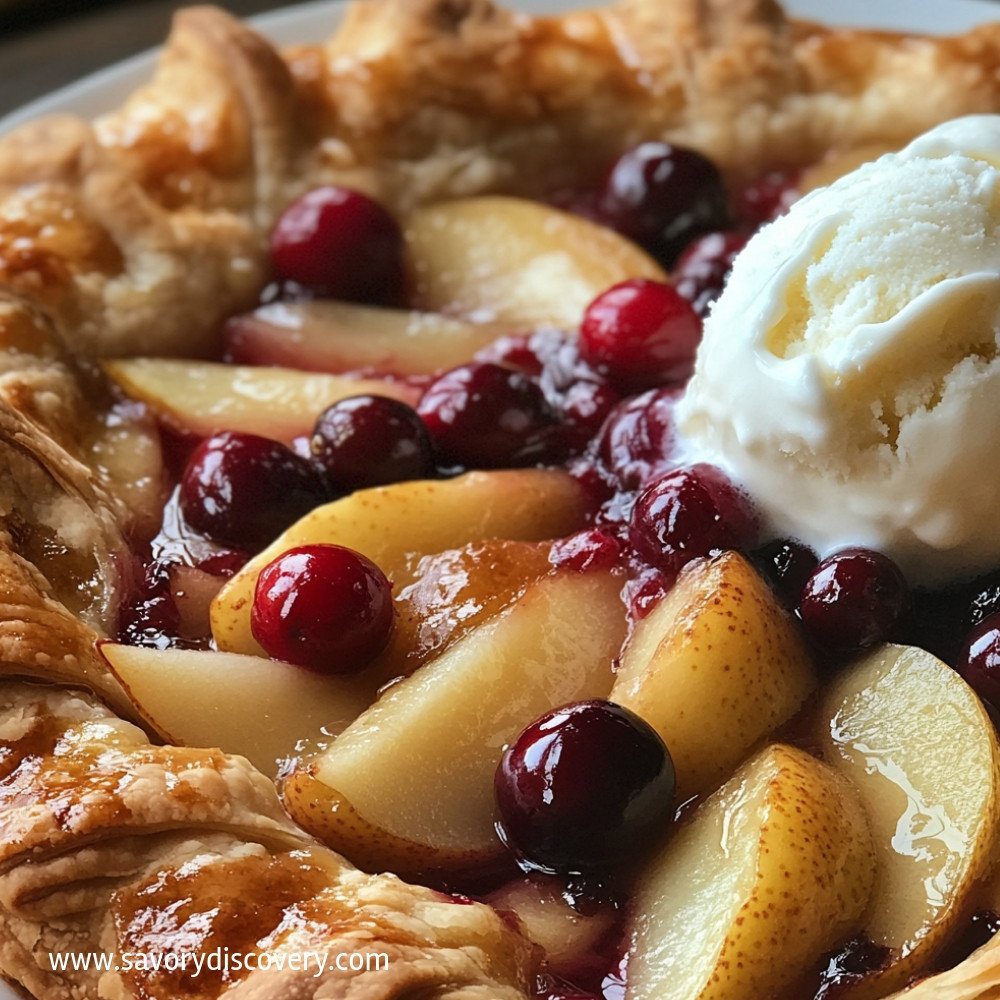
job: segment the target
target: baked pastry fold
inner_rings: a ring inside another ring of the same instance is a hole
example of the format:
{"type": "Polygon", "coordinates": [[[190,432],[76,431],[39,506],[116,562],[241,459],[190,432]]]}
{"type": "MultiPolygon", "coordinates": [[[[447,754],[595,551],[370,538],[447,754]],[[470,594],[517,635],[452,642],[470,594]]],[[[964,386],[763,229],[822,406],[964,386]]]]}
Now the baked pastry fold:
{"type": "MultiPolygon", "coordinates": [[[[0,970],[41,998],[313,997],[517,1000],[530,994],[539,955],[488,907],[462,904],[386,875],[366,876],[298,830],[283,812],[272,784],[243,760],[210,750],[156,746],[128,720],[131,704],[104,666],[94,644],[114,629],[133,574],[132,542],[149,536],[164,495],[157,432],[141,409],[121,405],[89,362],[92,358],[137,355],[211,356],[222,319],[254,303],[267,277],[266,235],[283,206],[307,188],[331,181],[361,187],[402,212],[436,199],[496,191],[537,195],[593,179],[615,153],[644,139],[663,138],[700,148],[736,183],[775,168],[796,169],[835,149],[901,142],[957,114],[1000,110],[1000,24],[952,40],[833,30],[789,20],[771,0],[623,0],[610,8],[549,19],[513,14],[485,0],[357,0],[332,40],[279,53],[245,26],[212,7],[181,12],[152,82],[95,124],[61,116],[26,126],[0,142],[0,674],[0,970]],[[203,955],[217,947],[256,953],[386,954],[389,971],[276,970],[184,980],[163,972],[54,970],[48,953],[203,955]]],[[[990,944],[958,968],[915,987],[908,996],[974,1000],[1000,996],[1000,944],[990,944]]]]}

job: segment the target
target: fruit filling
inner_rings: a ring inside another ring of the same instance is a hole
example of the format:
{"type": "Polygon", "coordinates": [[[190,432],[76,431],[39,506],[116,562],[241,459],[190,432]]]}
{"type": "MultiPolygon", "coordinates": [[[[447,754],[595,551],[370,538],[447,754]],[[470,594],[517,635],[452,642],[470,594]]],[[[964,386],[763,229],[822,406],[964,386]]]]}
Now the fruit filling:
{"type": "MultiPolygon", "coordinates": [[[[1000,569],[930,577],[866,540],[830,547],[776,517],[779,493],[754,489],[765,460],[739,437],[744,411],[727,426],[714,400],[730,370],[718,329],[757,309],[747,289],[756,247],[798,230],[797,177],[773,173],[734,192],[704,155],[675,146],[647,142],[611,161],[598,190],[554,194],[551,205],[490,196],[428,206],[400,219],[363,192],[328,186],[303,195],[279,217],[269,242],[273,277],[258,309],[227,321],[219,361],[138,359],[107,364],[109,375],[160,419],[173,477],[159,535],[136,541],[136,590],[104,655],[153,728],[179,743],[205,739],[203,713],[177,712],[159,681],[174,671],[245,714],[218,725],[216,740],[278,777],[292,817],[356,864],[490,901],[546,952],[538,995],[553,1000],[885,996],[995,933],[1000,746],[991,720],[1000,706],[1000,569]],[[951,782],[945,747],[963,747],[963,783],[951,782]],[[738,959],[771,951],[781,941],[782,961],[738,959]]],[[[828,348],[807,315],[781,315],[766,348],[783,361],[828,348]]],[[[785,455],[775,403],[734,387],[785,455]]]]}

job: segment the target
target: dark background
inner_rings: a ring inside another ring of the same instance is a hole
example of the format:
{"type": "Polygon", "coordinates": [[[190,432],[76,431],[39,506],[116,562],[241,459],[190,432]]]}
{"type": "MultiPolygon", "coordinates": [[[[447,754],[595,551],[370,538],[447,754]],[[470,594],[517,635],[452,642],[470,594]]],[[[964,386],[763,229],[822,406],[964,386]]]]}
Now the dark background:
{"type": "MultiPolygon", "coordinates": [[[[0,0],[0,117],[33,99],[125,58],[161,43],[167,35],[172,12],[185,4],[182,0],[7,0],[0,0]]],[[[243,17],[292,4],[279,0],[216,0],[220,4],[243,17]]]]}

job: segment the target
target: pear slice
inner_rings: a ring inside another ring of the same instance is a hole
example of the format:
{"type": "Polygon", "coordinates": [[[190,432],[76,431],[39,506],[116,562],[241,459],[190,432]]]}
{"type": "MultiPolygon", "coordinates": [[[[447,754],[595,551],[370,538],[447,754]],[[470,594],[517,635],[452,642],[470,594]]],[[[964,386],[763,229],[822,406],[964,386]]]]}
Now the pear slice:
{"type": "Polygon", "coordinates": [[[285,805],[297,822],[363,868],[409,874],[429,870],[454,870],[486,865],[504,855],[494,828],[493,775],[504,746],[541,713],[567,702],[606,696],[612,684],[612,661],[618,654],[625,630],[625,613],[620,597],[620,581],[612,572],[563,570],[530,585],[517,602],[392,688],[308,766],[296,770],[284,784],[285,805]]]}
{"type": "Polygon", "coordinates": [[[987,874],[998,840],[998,792],[1000,752],[994,727],[978,698],[955,672],[928,652],[912,647],[886,645],[871,653],[835,679],[823,694],[813,735],[825,758],[856,785],[869,816],[879,859],[878,873],[865,932],[875,944],[891,949],[891,958],[885,969],[838,988],[850,999],[884,997],[929,968],[978,883],[987,874]]]}
{"type": "Polygon", "coordinates": [[[404,226],[414,285],[414,300],[417,307],[482,321],[494,321],[530,330],[547,325],[571,331],[579,327],[586,305],[611,286],[634,277],[667,281],[664,271],[645,252],[612,230],[537,202],[509,197],[489,196],[460,199],[417,209],[404,226]]]}
{"type": "Polygon", "coordinates": [[[794,716],[816,688],[817,680],[811,656],[797,624],[780,605],[769,586],[742,556],[732,552],[688,565],[669,594],[636,627],[624,651],[612,695],[614,701],[636,712],[658,731],[671,752],[677,775],[679,800],[714,789],[762,741],[794,716]]]}
{"type": "Polygon", "coordinates": [[[334,543],[356,550],[375,562],[393,583],[397,592],[415,581],[420,557],[491,538],[538,541],[564,536],[583,527],[588,502],[583,490],[573,478],[563,471],[527,469],[469,473],[449,480],[413,481],[360,491],[310,512],[249,563],[226,584],[211,606],[212,635],[220,649],[253,654],[264,652],[250,632],[250,610],[258,573],[287,549],[309,544],[334,543]]]}
{"type": "Polygon", "coordinates": [[[262,773],[275,776],[282,761],[305,751],[316,750],[345,728],[374,700],[375,690],[367,678],[324,677],[285,663],[249,656],[205,650],[155,649],[105,642],[100,645],[101,654],[143,718],[168,742],[186,746],[214,747],[247,757],[262,773]]]}
{"type": "Polygon", "coordinates": [[[432,374],[471,361],[477,352],[511,330],[505,324],[477,324],[430,312],[378,308],[327,300],[316,300],[297,303],[274,303],[230,320],[225,330],[227,356],[238,363],[283,366],[312,371],[338,373],[363,370],[403,376],[432,374]]]}
{"type": "Polygon", "coordinates": [[[157,416],[180,429],[203,436],[225,430],[251,433],[288,442],[311,431],[319,414],[335,401],[361,394],[376,394],[414,403],[420,394],[412,387],[396,382],[311,373],[276,367],[256,367],[166,359],[138,358],[104,362],[104,371],[131,397],[145,402],[157,416]]]}
{"type": "Polygon", "coordinates": [[[852,785],[832,768],[800,750],[779,744],[766,747],[702,804],[642,872],[635,904],[626,1000],[754,1000],[779,996],[830,948],[860,928],[875,872],[875,853],[864,810],[852,785]]]}

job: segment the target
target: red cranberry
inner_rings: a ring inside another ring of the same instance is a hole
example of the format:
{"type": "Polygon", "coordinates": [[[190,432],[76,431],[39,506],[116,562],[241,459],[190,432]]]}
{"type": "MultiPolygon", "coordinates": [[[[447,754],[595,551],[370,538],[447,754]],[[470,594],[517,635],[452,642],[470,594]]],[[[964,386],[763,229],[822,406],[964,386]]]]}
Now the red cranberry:
{"type": "Polygon", "coordinates": [[[346,493],[365,488],[433,476],[435,472],[433,448],[426,426],[414,409],[402,402],[383,396],[363,395],[339,401],[327,409],[318,419],[310,443],[311,453],[334,491],[346,493]]]}
{"type": "Polygon", "coordinates": [[[548,560],[555,567],[567,567],[581,573],[596,569],[609,569],[617,564],[621,555],[621,546],[614,537],[598,529],[589,529],[557,541],[553,544],[548,560]]]}
{"type": "Polygon", "coordinates": [[[490,468],[531,464],[541,461],[550,454],[556,428],[556,417],[537,382],[519,372],[491,363],[473,363],[456,368],[437,378],[425,391],[418,405],[418,411],[428,428],[439,452],[446,462],[467,467],[490,468]]]}
{"type": "Polygon", "coordinates": [[[545,330],[534,334],[515,334],[502,337],[491,343],[476,353],[474,361],[493,363],[519,371],[526,375],[537,378],[542,374],[545,359],[554,348],[551,343],[552,338],[563,339],[562,334],[556,331],[545,330]]]}
{"type": "Polygon", "coordinates": [[[1000,612],[987,618],[972,630],[964,642],[957,661],[957,671],[983,700],[996,707],[1000,707],[1000,612]]]}
{"type": "Polygon", "coordinates": [[[720,295],[728,278],[734,260],[747,243],[747,235],[730,231],[710,233],[694,241],[679,258],[672,275],[675,289],[690,302],[698,315],[704,317],[708,314],[710,306],[720,295]]]}
{"type": "Polygon", "coordinates": [[[632,490],[640,487],[675,464],[676,439],[674,409],[680,394],[676,389],[658,389],[624,401],[611,411],[597,439],[597,451],[601,464],[623,488],[632,490]]]}
{"type": "Polygon", "coordinates": [[[318,672],[338,674],[360,670],[386,647],[395,618],[390,583],[374,563],[353,550],[337,545],[319,544],[290,549],[265,567],[258,578],[251,613],[251,631],[268,655],[318,672]]]}
{"type": "Polygon", "coordinates": [[[602,294],[589,305],[584,315],[580,333],[582,356],[592,365],[607,372],[613,382],[628,391],[638,391],[670,383],[681,383],[691,376],[694,365],[694,358],[701,335],[701,321],[690,303],[671,285],[644,279],[622,282],[602,294]]]}
{"type": "Polygon", "coordinates": [[[786,606],[792,608],[796,607],[806,582],[818,563],[818,558],[812,549],[800,542],[790,539],[776,539],[762,546],[753,552],[753,560],[786,606]]]}
{"type": "Polygon", "coordinates": [[[722,177],[713,163],[703,155],[692,150],[657,142],[646,142],[623,154],[612,167],[598,201],[599,211],[613,226],[648,249],[669,266],[684,247],[700,233],[725,227],[728,221],[728,200],[722,177]]]}
{"type": "Polygon", "coordinates": [[[629,528],[629,538],[636,553],[650,565],[669,574],[678,572],[689,560],[721,550],[748,548],[753,542],[757,529],[756,517],[748,498],[717,468],[704,464],[675,469],[651,484],[636,501],[629,528]]]}
{"type": "Polygon", "coordinates": [[[302,516],[329,499],[325,485],[312,465],[279,442],[251,434],[226,432],[204,440],[194,451],[181,480],[180,506],[186,521],[191,527],[218,542],[246,548],[261,548],[302,516]]]}
{"type": "Polygon", "coordinates": [[[403,281],[403,236],[398,222],[382,205],[362,193],[346,188],[330,186],[310,191],[288,207],[279,219],[271,235],[270,246],[271,261],[279,277],[332,297],[366,302],[395,303],[400,299],[403,281]]]}
{"type": "Polygon", "coordinates": [[[798,176],[779,171],[774,171],[763,176],[747,186],[737,195],[735,209],[737,216],[751,227],[756,228],[784,214],[799,196],[796,188],[798,176]]]}
{"type": "Polygon", "coordinates": [[[910,599],[904,577],[894,562],[883,554],[860,548],[850,548],[822,560],[808,578],[801,595],[799,611],[804,626],[818,645],[834,653],[844,653],[870,646],[890,637],[905,615],[910,599]]]}
{"type": "Polygon", "coordinates": [[[499,815],[498,830],[507,845],[529,866],[548,872],[592,871],[614,867],[628,861],[635,850],[662,832],[671,816],[676,777],[670,755],[656,731],[634,713],[604,700],[579,702],[548,712],[526,728],[502,756],[495,778],[495,792],[499,815]]]}

